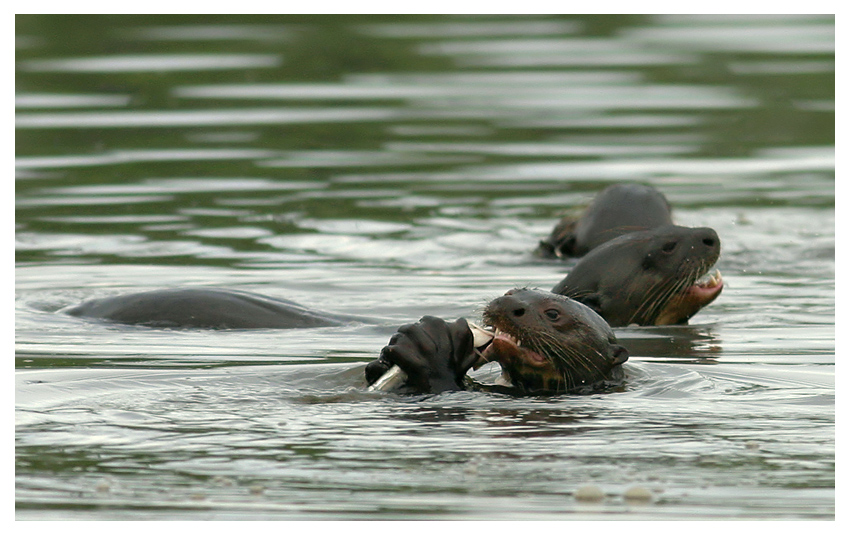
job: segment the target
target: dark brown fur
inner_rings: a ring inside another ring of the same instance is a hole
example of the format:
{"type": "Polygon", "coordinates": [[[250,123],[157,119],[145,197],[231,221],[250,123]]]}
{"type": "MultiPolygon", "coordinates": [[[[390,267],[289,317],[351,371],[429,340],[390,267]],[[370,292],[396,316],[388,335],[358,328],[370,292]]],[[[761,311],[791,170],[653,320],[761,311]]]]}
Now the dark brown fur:
{"type": "Polygon", "coordinates": [[[621,235],[672,224],[670,206],[663,194],[651,186],[640,184],[617,184],[608,187],[597,195],[591,204],[578,219],[569,215],[558,222],[548,238],[541,241],[536,250],[536,255],[546,258],[580,257],[602,244],[621,235]]]}
{"type": "Polygon", "coordinates": [[[685,323],[698,311],[716,298],[722,289],[722,282],[712,280],[704,284],[696,284],[698,279],[706,274],[720,256],[720,241],[715,231],[709,228],[689,228],[670,225],[652,230],[627,234],[601,245],[582,258],[565,279],[553,288],[554,293],[568,296],[589,306],[614,327],[632,325],[661,325],[685,323]]]}
{"type": "Polygon", "coordinates": [[[485,324],[497,330],[497,336],[483,354],[485,360],[498,361],[514,387],[528,393],[543,391],[558,392],[595,389],[607,381],[618,379],[621,375],[620,365],[628,359],[628,352],[618,344],[614,333],[604,320],[587,307],[571,299],[545,291],[526,289],[515,289],[489,303],[483,314],[485,324]]]}

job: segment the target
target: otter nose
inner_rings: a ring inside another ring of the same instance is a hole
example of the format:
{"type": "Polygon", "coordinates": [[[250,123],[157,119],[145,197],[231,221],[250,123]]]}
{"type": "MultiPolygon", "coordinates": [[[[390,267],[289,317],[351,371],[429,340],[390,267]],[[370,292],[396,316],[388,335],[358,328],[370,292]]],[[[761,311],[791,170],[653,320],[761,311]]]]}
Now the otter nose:
{"type": "Polygon", "coordinates": [[[528,305],[520,299],[511,294],[513,293],[509,291],[506,295],[498,298],[491,303],[491,307],[497,310],[501,310],[503,314],[519,318],[525,315],[528,309],[528,305]]]}
{"type": "Polygon", "coordinates": [[[710,228],[700,228],[697,238],[702,244],[708,248],[713,249],[719,249],[720,245],[720,241],[716,231],[710,228]]]}

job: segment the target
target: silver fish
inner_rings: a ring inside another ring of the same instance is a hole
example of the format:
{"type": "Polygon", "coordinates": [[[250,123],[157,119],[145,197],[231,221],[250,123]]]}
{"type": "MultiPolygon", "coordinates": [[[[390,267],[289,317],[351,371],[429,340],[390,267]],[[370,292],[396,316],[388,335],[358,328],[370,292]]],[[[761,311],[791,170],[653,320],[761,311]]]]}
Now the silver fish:
{"type": "MultiPolygon", "coordinates": [[[[367,388],[367,391],[389,391],[401,386],[407,378],[407,374],[396,365],[394,365],[383,375],[380,378],[367,388]]],[[[468,324],[473,335],[473,345],[476,350],[488,344],[494,337],[493,332],[487,330],[473,323],[469,322],[468,324]]]]}

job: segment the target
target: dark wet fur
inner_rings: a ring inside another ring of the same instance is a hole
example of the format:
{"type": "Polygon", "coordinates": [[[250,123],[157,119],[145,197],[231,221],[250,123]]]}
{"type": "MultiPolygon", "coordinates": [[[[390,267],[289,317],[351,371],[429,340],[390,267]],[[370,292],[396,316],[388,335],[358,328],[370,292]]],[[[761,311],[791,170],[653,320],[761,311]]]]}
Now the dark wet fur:
{"type": "MultiPolygon", "coordinates": [[[[654,324],[660,314],[670,301],[679,295],[687,288],[695,284],[697,280],[708,273],[715,261],[707,259],[689,259],[684,264],[680,265],[678,273],[675,278],[664,279],[658,284],[650,288],[646,288],[644,300],[631,317],[628,323],[654,324]]],[[[686,323],[689,318],[683,318],[682,323],[686,323]]]]}
{"type": "Polygon", "coordinates": [[[523,348],[533,351],[543,356],[556,368],[560,375],[557,379],[546,379],[543,373],[525,370],[506,370],[515,386],[527,392],[551,392],[596,391],[600,384],[611,378],[612,363],[610,356],[604,354],[587,339],[582,329],[590,328],[577,319],[575,332],[581,334],[579,339],[575,335],[566,340],[567,335],[553,329],[532,329],[516,323],[503,311],[494,311],[488,308],[484,311],[483,320],[488,327],[497,328],[517,339],[523,348]]]}
{"type": "Polygon", "coordinates": [[[563,218],[557,223],[548,237],[540,241],[534,255],[544,258],[562,258],[582,256],[594,248],[621,235],[672,224],[670,205],[662,193],[649,185],[633,183],[624,183],[610,186],[598,194],[579,217],[569,216],[563,218]]]}
{"type": "MultiPolygon", "coordinates": [[[[670,303],[709,271],[719,257],[719,239],[711,229],[693,229],[672,226],[622,236],[594,250],[577,264],[568,276],[553,288],[553,292],[570,297],[594,309],[613,326],[634,325],[655,325],[660,315],[670,303]],[[676,239],[676,247],[684,247],[666,258],[662,250],[666,235],[671,235],[670,240],[676,239]]],[[[678,323],[685,323],[698,309],[686,317],[678,318],[678,323]]]]}

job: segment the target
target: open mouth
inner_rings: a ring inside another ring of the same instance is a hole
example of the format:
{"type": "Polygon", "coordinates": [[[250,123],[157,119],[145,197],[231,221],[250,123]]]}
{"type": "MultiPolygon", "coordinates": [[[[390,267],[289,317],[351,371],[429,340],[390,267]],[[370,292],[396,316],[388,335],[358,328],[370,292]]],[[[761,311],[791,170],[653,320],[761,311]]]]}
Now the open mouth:
{"type": "Polygon", "coordinates": [[[522,341],[516,337],[497,327],[490,331],[484,329],[474,324],[470,324],[473,333],[475,350],[479,357],[474,368],[477,368],[486,363],[496,361],[506,365],[522,363],[537,367],[549,364],[549,359],[543,355],[526,347],[522,347],[522,341]]]}
{"type": "Polygon", "coordinates": [[[693,284],[685,288],[670,300],[659,313],[654,323],[656,325],[670,325],[685,322],[702,308],[711,303],[721,292],[724,286],[724,282],[718,269],[712,273],[708,273],[699,279],[693,284]]]}
{"type": "Polygon", "coordinates": [[[701,306],[705,306],[716,298],[723,288],[724,284],[721,274],[719,270],[715,270],[713,273],[708,273],[699,279],[692,285],[685,289],[685,293],[691,296],[692,299],[702,300],[701,306]]]}

